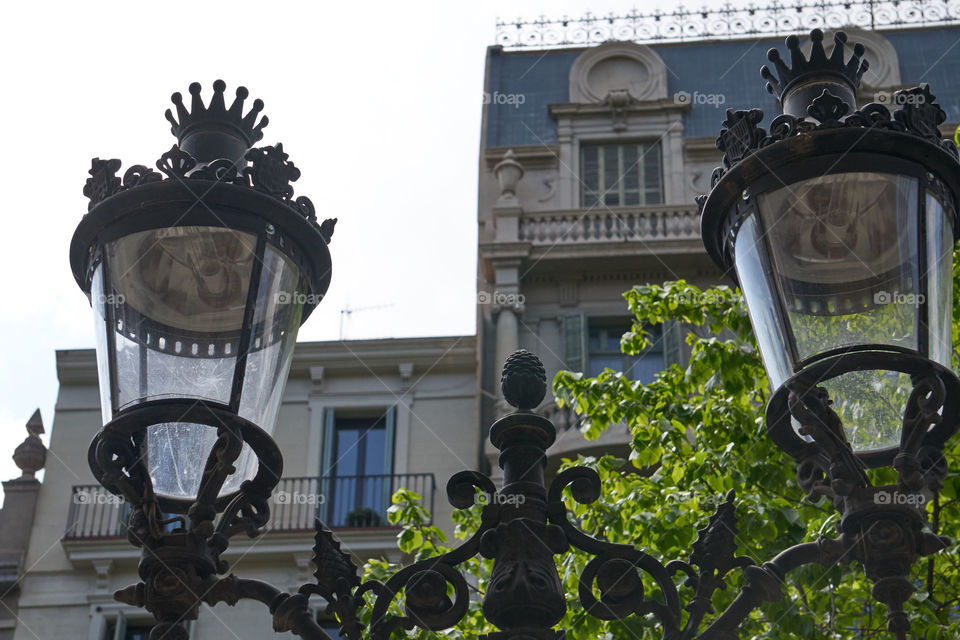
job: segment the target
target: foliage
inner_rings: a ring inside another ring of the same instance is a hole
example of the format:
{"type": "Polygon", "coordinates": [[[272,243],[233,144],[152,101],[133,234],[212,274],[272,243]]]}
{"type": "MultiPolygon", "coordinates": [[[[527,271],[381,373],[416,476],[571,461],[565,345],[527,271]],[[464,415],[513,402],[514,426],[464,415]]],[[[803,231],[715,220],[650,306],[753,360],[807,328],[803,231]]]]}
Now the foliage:
{"type": "MultiPolygon", "coordinates": [[[[735,488],[739,526],[738,553],[762,563],[793,544],[836,534],[837,514],[826,498],[815,504],[808,502],[796,483],[794,462],[766,437],[763,414],[769,387],[740,294],[724,286],[702,290],[683,281],[635,287],[624,295],[636,322],[622,339],[625,353],[639,353],[649,346],[651,336],[644,328],[676,319],[685,328],[690,357],[687,366],[672,365],[645,386],[609,369],[593,379],[578,373],[560,372],[554,381],[555,395],[582,417],[581,427],[587,438],[595,438],[610,426],[625,422],[632,434],[629,461],[608,456],[564,462],[589,466],[601,475],[604,492],[599,502],[588,506],[567,502],[584,530],[614,542],[633,544],[663,561],[687,559],[696,534],[725,492],[735,488]]],[[[841,568],[804,567],[788,575],[782,600],[757,610],[740,630],[743,639],[812,640],[846,640],[887,637],[883,606],[875,603],[862,569],[856,564],[841,568]]],[[[918,563],[913,577],[918,589],[907,606],[915,637],[944,640],[960,636],[960,569],[956,544],[929,560],[918,563]]],[[[588,559],[577,553],[557,557],[570,608],[561,626],[571,638],[627,638],[642,640],[660,638],[660,629],[653,618],[606,623],[585,615],[576,597],[578,577],[588,559]]],[[[400,550],[418,560],[445,551],[443,531],[431,525],[415,494],[402,491],[395,496],[389,522],[403,525],[398,539],[400,550]]],[[[930,505],[932,520],[946,532],[955,531],[959,522],[960,475],[950,473],[938,502],[930,505]]],[[[440,635],[472,638],[489,631],[476,602],[458,628],[440,635]]],[[[479,506],[454,513],[458,538],[466,538],[479,524],[479,506]]],[[[463,567],[480,598],[491,563],[475,558],[463,567]]],[[[732,573],[728,588],[715,594],[713,605],[720,612],[737,593],[743,578],[732,573]]],[[[386,563],[374,562],[367,565],[367,577],[383,577],[388,569],[386,563]]],[[[960,436],[946,453],[948,461],[960,459],[960,436]]],[[[438,634],[415,631],[409,635],[428,639],[438,634]]],[[[682,586],[680,595],[689,600],[692,591],[682,586]]],[[[960,271],[954,271],[955,287],[960,285],[960,271]]],[[[647,583],[647,594],[656,594],[656,587],[647,583]]],[[[954,344],[958,344],[958,325],[954,325],[954,344]]]]}

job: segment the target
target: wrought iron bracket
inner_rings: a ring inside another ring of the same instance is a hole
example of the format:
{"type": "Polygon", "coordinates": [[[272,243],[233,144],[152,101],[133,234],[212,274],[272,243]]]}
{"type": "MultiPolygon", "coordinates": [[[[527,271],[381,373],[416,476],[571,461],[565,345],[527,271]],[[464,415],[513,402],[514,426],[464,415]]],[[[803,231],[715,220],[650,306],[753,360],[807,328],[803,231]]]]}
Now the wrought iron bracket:
{"type": "MultiPolygon", "coordinates": [[[[732,490],[698,533],[688,558],[665,563],[633,545],[617,544],[588,535],[574,524],[564,495],[585,506],[600,499],[603,484],[597,472],[584,466],[563,470],[548,487],[542,478],[546,451],[557,435],[551,421],[530,411],[545,397],[545,374],[539,358],[522,350],[508,358],[501,384],[505,398],[519,410],[496,421],[489,438],[498,449],[505,480],[499,492],[488,476],[469,470],[453,475],[446,487],[448,500],[457,509],[475,507],[485,494],[479,527],[463,544],[447,553],[403,567],[385,581],[361,582],[358,568],[333,534],[317,520],[314,549],[315,580],[291,595],[263,582],[224,575],[229,567],[219,559],[234,534],[259,535],[269,519],[270,487],[249,481],[226,506],[214,527],[216,495],[239,452],[240,432],[223,427],[208,460],[198,502],[189,508],[190,526],[164,533],[154,500],[141,498],[130,525],[144,551],[139,570],[142,582],[117,592],[117,600],[148,609],[159,620],[150,639],[187,640],[179,621],[196,617],[199,604],[235,603],[249,598],[268,605],[276,632],[289,631],[307,640],[330,640],[313,615],[309,598],[319,596],[339,622],[339,635],[350,640],[387,640],[398,630],[443,630],[458,624],[469,610],[470,592],[461,564],[479,555],[495,561],[483,602],[484,617],[499,629],[481,640],[562,640],[567,632],[555,628],[567,611],[567,602],[554,557],[572,548],[592,556],[579,577],[578,596],[585,613],[604,621],[651,615],[660,623],[663,640],[736,640],[738,628],[757,606],[782,599],[786,574],[811,563],[827,567],[859,561],[874,584],[874,596],[888,607],[888,627],[902,640],[910,629],[903,606],[914,588],[908,577],[915,560],[945,548],[948,540],[925,531],[922,509],[878,503],[880,491],[939,487],[946,465],[922,437],[939,417],[945,391],[936,376],[918,377],[905,418],[899,485],[875,488],[844,438],[843,426],[821,388],[796,389],[789,398],[790,411],[823,451],[819,458],[800,462],[800,483],[813,497],[830,496],[843,516],[838,537],[795,545],[763,564],[736,554],[737,521],[732,490]],[[745,583],[727,609],[716,615],[711,602],[716,591],[726,589],[732,572],[739,570],[745,583]],[[686,603],[681,597],[680,584],[693,591],[686,603]],[[648,595],[645,585],[654,584],[658,593],[648,595]],[[400,600],[402,614],[392,606],[400,600]]],[[[150,479],[141,476],[125,441],[104,437],[95,449],[100,460],[122,461],[126,482],[114,486],[135,492],[150,479]]],[[[117,483],[117,470],[108,464],[103,475],[117,483]]]]}

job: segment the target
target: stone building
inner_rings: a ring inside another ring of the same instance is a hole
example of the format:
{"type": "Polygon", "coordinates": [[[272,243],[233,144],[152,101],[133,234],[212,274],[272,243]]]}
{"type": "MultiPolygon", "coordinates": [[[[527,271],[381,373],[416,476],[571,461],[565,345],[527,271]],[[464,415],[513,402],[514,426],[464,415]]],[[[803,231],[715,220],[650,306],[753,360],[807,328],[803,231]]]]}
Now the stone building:
{"type": "MultiPolygon", "coordinates": [[[[587,46],[520,47],[512,25],[504,25],[503,42],[487,50],[478,181],[478,283],[476,336],[298,343],[275,434],[285,458],[285,476],[274,497],[269,532],[258,539],[233,543],[226,557],[236,573],[292,589],[309,580],[313,517],[318,514],[356,556],[400,559],[385,512],[394,489],[407,486],[421,494],[439,526],[453,528],[443,488],[449,475],[466,468],[497,472],[494,450],[486,441],[486,429],[504,408],[497,399],[500,367],[507,354],[520,346],[539,354],[550,378],[561,368],[593,374],[609,366],[642,381],[685,356],[680,326],[651,327],[657,338],[646,354],[628,358],[619,352],[619,337],[631,324],[622,293],[635,284],[682,278],[705,287],[723,279],[702,248],[694,196],[709,191],[711,173],[721,156],[713,144],[727,109],[762,107],[769,119],[778,109],[758,77],[761,53],[783,37],[711,39],[709,33],[688,42],[666,36],[649,45],[612,40],[587,46]]],[[[88,445],[101,424],[95,357],[91,349],[57,352],[59,390],[43,484],[32,478],[33,461],[21,466],[25,477],[4,484],[8,502],[0,515],[1,639],[28,640],[71,637],[105,640],[142,640],[149,622],[144,612],[113,601],[112,591],[135,582],[138,553],[124,538],[126,505],[97,486],[86,463],[88,445]]],[[[960,91],[948,53],[960,34],[957,26],[902,28],[876,32],[848,29],[852,41],[865,43],[872,64],[861,92],[861,102],[882,101],[903,85],[930,82],[949,116],[942,129],[949,134],[960,120],[960,91]]],[[[192,638],[250,640],[271,637],[269,618],[258,603],[203,609],[192,629],[192,638]]],[[[549,394],[541,408],[563,431],[550,453],[550,466],[581,452],[623,450],[628,440],[625,428],[611,430],[598,441],[586,441],[549,394]]]]}

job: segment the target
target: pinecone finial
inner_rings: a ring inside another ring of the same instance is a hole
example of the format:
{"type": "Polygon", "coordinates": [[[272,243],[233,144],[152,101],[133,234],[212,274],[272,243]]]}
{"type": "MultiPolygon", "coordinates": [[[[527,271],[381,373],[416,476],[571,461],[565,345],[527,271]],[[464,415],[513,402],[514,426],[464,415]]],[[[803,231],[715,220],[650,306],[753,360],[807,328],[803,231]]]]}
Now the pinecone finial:
{"type": "Polygon", "coordinates": [[[543,364],[535,354],[526,350],[520,349],[512,353],[507,359],[504,365],[501,380],[501,390],[507,403],[521,411],[530,411],[542,402],[546,393],[546,376],[543,364]]]}

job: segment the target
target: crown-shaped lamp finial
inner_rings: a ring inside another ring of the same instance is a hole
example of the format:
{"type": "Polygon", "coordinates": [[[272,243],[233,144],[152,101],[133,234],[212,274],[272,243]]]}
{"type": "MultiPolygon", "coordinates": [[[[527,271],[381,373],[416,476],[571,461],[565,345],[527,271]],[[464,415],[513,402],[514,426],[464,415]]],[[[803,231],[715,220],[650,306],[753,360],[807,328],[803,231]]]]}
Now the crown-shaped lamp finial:
{"type": "Polygon", "coordinates": [[[187,111],[181,92],[175,93],[170,97],[177,110],[176,119],[169,108],[164,114],[172,126],[170,131],[177,137],[180,147],[201,162],[209,162],[223,157],[238,162],[252,146],[263,137],[263,129],[269,122],[265,115],[256,121],[264,106],[263,100],[255,99],[248,113],[243,115],[244,102],[249,96],[248,88],[241,86],[236,89],[236,96],[230,107],[226,108],[224,94],[227,84],[222,80],[216,80],[213,84],[214,93],[208,105],[204,105],[201,95],[201,85],[195,82],[190,85],[191,105],[187,111]]]}
{"type": "Polygon", "coordinates": [[[767,58],[776,67],[776,76],[766,64],[761,69],[761,75],[767,82],[767,90],[776,96],[785,114],[806,116],[806,107],[825,90],[840,98],[852,107],[856,109],[856,92],[863,74],[869,67],[868,61],[862,59],[864,48],[859,42],[853,46],[853,54],[848,61],[844,60],[847,35],[839,30],[834,35],[834,48],[830,56],[826,55],[823,43],[824,34],[819,28],[810,32],[811,48],[809,57],[805,56],[801,48],[800,39],[794,35],[787,37],[785,43],[790,52],[791,58],[789,67],[777,49],[773,48],[768,51],[767,58]]]}

